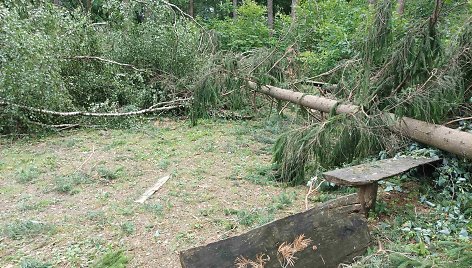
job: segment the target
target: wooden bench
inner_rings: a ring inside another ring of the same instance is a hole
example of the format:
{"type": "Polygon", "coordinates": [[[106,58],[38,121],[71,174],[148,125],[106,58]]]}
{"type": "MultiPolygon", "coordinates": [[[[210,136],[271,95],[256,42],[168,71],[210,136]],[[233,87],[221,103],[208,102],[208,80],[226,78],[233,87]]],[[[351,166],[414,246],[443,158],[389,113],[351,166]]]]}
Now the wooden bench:
{"type": "Polygon", "coordinates": [[[325,180],[340,185],[353,186],[358,187],[358,200],[362,207],[366,216],[367,216],[370,209],[375,206],[377,195],[378,185],[378,181],[389,178],[417,167],[434,166],[442,159],[436,158],[416,157],[411,157],[406,157],[392,158],[345,168],[335,170],[323,173],[325,180]]]}

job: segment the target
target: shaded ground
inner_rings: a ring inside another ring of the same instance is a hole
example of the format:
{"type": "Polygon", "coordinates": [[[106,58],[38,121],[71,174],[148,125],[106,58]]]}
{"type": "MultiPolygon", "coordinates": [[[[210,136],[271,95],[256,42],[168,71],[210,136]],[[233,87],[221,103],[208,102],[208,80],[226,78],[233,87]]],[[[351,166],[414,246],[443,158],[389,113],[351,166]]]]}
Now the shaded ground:
{"type": "Polygon", "coordinates": [[[281,126],[267,122],[204,122],[196,127],[190,128],[187,122],[160,121],[146,126],[127,130],[79,130],[39,139],[17,141],[12,143],[7,140],[0,141],[0,226],[2,230],[0,241],[0,267],[15,267],[27,258],[50,263],[57,267],[88,267],[102,256],[108,248],[122,248],[130,258],[129,267],[180,267],[177,251],[204,244],[241,233],[256,226],[304,209],[305,186],[285,189],[270,182],[270,148],[281,126]],[[173,177],[143,205],[132,202],[161,177],[170,173],[173,177]]]}

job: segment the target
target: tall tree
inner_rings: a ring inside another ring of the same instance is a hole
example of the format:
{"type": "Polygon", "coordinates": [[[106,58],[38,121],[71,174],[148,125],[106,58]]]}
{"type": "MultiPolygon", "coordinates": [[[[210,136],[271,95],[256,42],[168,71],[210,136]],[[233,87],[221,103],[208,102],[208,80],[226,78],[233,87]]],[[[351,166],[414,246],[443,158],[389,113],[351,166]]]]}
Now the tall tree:
{"type": "Polygon", "coordinates": [[[86,9],[87,13],[91,13],[92,7],[92,0],[86,0],[86,9]]]}
{"type": "Polygon", "coordinates": [[[236,19],[237,17],[237,6],[238,0],[233,0],[233,19],[236,19]]]}
{"type": "Polygon", "coordinates": [[[267,4],[268,20],[268,25],[270,33],[270,36],[272,36],[274,27],[274,21],[273,4],[273,0],[267,0],[267,4]]]}
{"type": "Polygon", "coordinates": [[[193,0],[189,0],[189,4],[188,13],[191,17],[194,17],[194,2],[193,0]]]}
{"type": "Polygon", "coordinates": [[[404,0],[399,0],[397,1],[398,3],[397,12],[399,15],[403,15],[404,11],[404,4],[405,6],[404,0]]]}
{"type": "Polygon", "coordinates": [[[291,15],[293,22],[296,18],[296,7],[298,4],[298,0],[292,0],[291,7],[291,15]]]}

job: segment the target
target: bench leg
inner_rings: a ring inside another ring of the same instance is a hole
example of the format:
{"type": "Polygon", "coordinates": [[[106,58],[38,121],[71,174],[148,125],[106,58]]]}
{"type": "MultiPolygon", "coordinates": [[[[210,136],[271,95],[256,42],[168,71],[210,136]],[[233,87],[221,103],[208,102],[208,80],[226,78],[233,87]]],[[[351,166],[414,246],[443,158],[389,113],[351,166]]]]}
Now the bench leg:
{"type": "Polygon", "coordinates": [[[376,181],[375,183],[359,186],[358,193],[358,200],[361,205],[365,215],[367,217],[370,210],[370,209],[375,207],[376,200],[377,196],[378,184],[376,181]]]}

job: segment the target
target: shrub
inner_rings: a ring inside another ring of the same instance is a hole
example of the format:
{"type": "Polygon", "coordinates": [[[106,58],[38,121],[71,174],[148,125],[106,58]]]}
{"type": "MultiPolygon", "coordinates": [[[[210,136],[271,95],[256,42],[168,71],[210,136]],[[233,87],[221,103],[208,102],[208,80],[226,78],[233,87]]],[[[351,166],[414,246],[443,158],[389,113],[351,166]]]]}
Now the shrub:
{"type": "Polygon", "coordinates": [[[270,46],[273,41],[269,35],[269,29],[267,25],[267,12],[266,7],[259,5],[253,1],[249,0],[244,2],[238,9],[238,18],[235,20],[231,18],[228,18],[224,20],[214,20],[210,23],[210,27],[217,31],[221,44],[221,48],[236,51],[246,51],[255,48],[270,46]]]}
{"type": "Polygon", "coordinates": [[[32,220],[17,220],[13,222],[4,226],[3,229],[3,233],[8,237],[16,240],[24,238],[36,236],[37,235],[51,233],[55,231],[55,227],[52,225],[32,220]]]}
{"type": "Polygon", "coordinates": [[[110,249],[91,267],[98,268],[125,268],[127,263],[128,263],[129,259],[126,255],[123,250],[112,250],[110,249]]]}
{"type": "Polygon", "coordinates": [[[0,4],[0,94],[0,129],[0,133],[12,133],[33,131],[45,124],[57,124],[80,120],[80,118],[65,118],[49,116],[13,105],[5,105],[6,102],[37,108],[59,111],[88,110],[94,112],[119,111],[130,111],[146,108],[158,102],[188,94],[187,84],[192,84],[197,77],[197,67],[202,60],[207,43],[200,38],[200,30],[193,22],[175,15],[174,11],[166,5],[152,1],[143,1],[124,4],[119,1],[108,1],[100,7],[107,20],[107,25],[95,25],[88,15],[79,10],[70,10],[40,1],[35,5],[27,2],[23,4],[0,4]],[[147,15],[140,21],[136,20],[136,10],[141,10],[147,15]]]}

